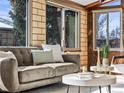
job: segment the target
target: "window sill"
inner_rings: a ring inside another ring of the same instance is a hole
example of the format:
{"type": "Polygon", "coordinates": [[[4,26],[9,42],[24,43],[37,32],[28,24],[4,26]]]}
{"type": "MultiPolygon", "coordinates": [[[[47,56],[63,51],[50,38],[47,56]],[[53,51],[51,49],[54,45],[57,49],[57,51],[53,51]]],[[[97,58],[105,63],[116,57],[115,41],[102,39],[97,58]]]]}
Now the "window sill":
{"type": "Polygon", "coordinates": [[[64,52],[80,52],[82,50],[79,48],[64,48],[64,52]]]}
{"type": "MultiPolygon", "coordinates": [[[[124,49],[118,48],[110,48],[111,53],[113,51],[114,51],[121,52],[119,51],[124,51],[124,49]]],[[[94,50],[93,48],[93,51],[97,51],[96,47],[94,50]]],[[[100,48],[100,51],[102,51],[102,48],[100,48]]]]}

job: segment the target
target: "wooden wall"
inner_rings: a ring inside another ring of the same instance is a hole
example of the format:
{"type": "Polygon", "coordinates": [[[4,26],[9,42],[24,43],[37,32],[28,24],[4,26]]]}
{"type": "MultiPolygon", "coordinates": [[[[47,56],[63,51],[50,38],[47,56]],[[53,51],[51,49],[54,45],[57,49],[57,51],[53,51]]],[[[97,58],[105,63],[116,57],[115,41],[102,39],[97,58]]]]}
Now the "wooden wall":
{"type": "MultiPolygon", "coordinates": [[[[97,55],[96,51],[93,51],[93,19],[92,10],[89,10],[88,13],[88,62],[89,66],[94,65],[96,65],[97,59],[97,55]]],[[[119,52],[119,50],[115,51],[111,51],[109,57],[109,61],[111,62],[113,56],[115,56],[124,55],[124,48],[122,51],[121,48],[119,52]]],[[[123,43],[124,41],[124,9],[123,11],[122,18],[123,24],[121,25],[123,25],[122,29],[123,35],[123,43]]],[[[114,62],[118,64],[119,63],[124,63],[124,59],[120,59],[122,60],[118,60],[117,62],[114,62]]]]}

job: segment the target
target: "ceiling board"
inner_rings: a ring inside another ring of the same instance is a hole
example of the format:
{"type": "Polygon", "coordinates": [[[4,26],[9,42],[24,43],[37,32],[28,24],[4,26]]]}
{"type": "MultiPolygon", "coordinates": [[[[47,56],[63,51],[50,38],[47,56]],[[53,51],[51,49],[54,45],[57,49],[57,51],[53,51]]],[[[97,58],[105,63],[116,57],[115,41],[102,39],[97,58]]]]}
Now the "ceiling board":
{"type": "Polygon", "coordinates": [[[81,5],[86,6],[95,2],[98,2],[100,0],[69,0],[72,1],[81,5]]]}

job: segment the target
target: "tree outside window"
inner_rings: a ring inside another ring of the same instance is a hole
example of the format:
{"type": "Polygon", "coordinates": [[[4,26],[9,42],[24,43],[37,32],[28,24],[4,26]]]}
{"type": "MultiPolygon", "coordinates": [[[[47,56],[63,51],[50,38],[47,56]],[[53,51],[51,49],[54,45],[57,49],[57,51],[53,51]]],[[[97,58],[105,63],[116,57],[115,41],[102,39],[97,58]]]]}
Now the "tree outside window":
{"type": "Polygon", "coordinates": [[[0,41],[0,46],[25,46],[26,44],[26,30],[27,26],[26,28],[27,10],[27,1],[29,0],[0,0],[0,36],[1,34],[0,41]]]}
{"type": "Polygon", "coordinates": [[[26,44],[26,5],[27,1],[25,0],[10,0],[10,1],[12,8],[9,13],[11,18],[12,18],[13,22],[13,29],[15,40],[15,45],[18,46],[25,46],[26,44]]]}
{"type": "Polygon", "coordinates": [[[61,7],[58,7],[54,5],[49,5],[49,3],[46,7],[46,43],[49,44],[59,44],[63,47],[68,48],[79,48],[79,28],[78,19],[79,15],[78,17],[79,13],[78,12],[73,10],[61,7]]]}
{"type": "Polygon", "coordinates": [[[119,11],[101,11],[103,12],[98,12],[94,13],[95,17],[94,22],[95,26],[94,29],[95,27],[94,31],[95,30],[94,34],[95,42],[94,40],[95,47],[101,47],[105,44],[108,44],[110,48],[120,48],[121,46],[121,12],[119,11]]]}

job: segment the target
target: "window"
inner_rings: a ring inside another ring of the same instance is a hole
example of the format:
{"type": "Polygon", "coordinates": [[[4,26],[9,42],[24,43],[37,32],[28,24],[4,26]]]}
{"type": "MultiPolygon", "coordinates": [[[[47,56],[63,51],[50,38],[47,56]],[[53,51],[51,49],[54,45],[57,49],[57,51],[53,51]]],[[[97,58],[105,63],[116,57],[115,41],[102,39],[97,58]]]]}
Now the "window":
{"type": "Polygon", "coordinates": [[[47,5],[46,8],[47,11],[46,12],[47,17],[46,20],[46,25],[47,23],[46,27],[47,31],[46,32],[46,43],[49,44],[59,44],[63,47],[70,48],[79,48],[79,22],[78,24],[79,13],[76,11],[70,9],[59,7],[58,7],[51,5],[47,5]]]}
{"type": "Polygon", "coordinates": [[[121,25],[121,10],[108,10],[102,11],[103,10],[99,11],[94,11],[93,14],[94,17],[92,18],[94,19],[93,22],[94,26],[93,24],[94,31],[93,36],[94,41],[93,39],[94,43],[93,44],[94,50],[97,47],[102,47],[106,42],[109,46],[109,47],[114,49],[115,48],[119,48],[123,47],[120,45],[122,44],[121,41],[121,36],[122,38],[121,33],[122,32],[121,25]]]}
{"type": "Polygon", "coordinates": [[[79,38],[78,33],[79,35],[78,29],[77,25],[78,27],[78,13],[71,10],[65,10],[65,47],[70,48],[78,48],[79,47],[78,43],[79,41],[78,40],[79,38]]]}
{"type": "Polygon", "coordinates": [[[47,15],[47,19],[46,17],[47,22],[46,25],[47,23],[46,27],[47,25],[46,39],[46,43],[49,44],[61,44],[61,24],[62,26],[61,21],[61,8],[58,8],[53,6],[47,5],[47,13],[46,11],[47,15]]]}
{"type": "Polygon", "coordinates": [[[121,4],[121,0],[114,0],[108,3],[104,3],[106,4],[101,5],[101,7],[105,7],[114,6],[120,6],[121,4]]]}
{"type": "Polygon", "coordinates": [[[27,38],[26,40],[27,36],[27,11],[28,0],[0,0],[0,36],[1,34],[0,41],[0,46],[26,46],[27,38]]]}

